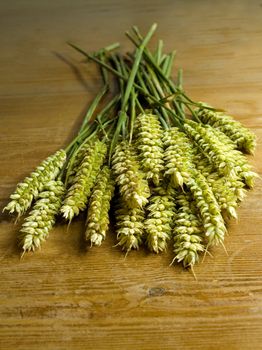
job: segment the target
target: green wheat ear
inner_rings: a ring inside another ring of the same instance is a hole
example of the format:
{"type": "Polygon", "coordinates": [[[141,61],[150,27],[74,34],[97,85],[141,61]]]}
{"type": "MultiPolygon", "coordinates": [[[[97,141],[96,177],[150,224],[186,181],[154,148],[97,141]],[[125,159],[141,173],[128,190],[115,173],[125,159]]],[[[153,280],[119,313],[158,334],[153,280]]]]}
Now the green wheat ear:
{"type": "MultiPolygon", "coordinates": [[[[252,169],[245,156],[240,151],[236,149],[236,146],[232,140],[226,135],[220,131],[208,125],[206,126],[202,126],[198,125],[197,129],[202,131],[205,136],[197,135],[199,136],[195,139],[202,150],[197,157],[197,148],[194,152],[194,159],[199,169],[199,160],[203,165],[201,171],[207,177],[209,172],[217,173],[221,177],[225,177],[234,184],[238,186],[239,191],[243,193],[240,183],[236,181],[242,181],[247,187],[252,188],[254,185],[254,180],[258,176],[252,169]],[[205,170],[204,167],[207,163],[207,159],[209,163],[205,170]],[[202,159],[206,159],[204,163],[202,159]],[[210,165],[212,169],[210,172],[210,165]]],[[[196,127],[197,123],[189,122],[196,127]]],[[[194,133],[195,137],[198,133],[194,133]]]]}
{"type": "Polygon", "coordinates": [[[131,249],[138,249],[142,242],[144,235],[144,221],[145,215],[144,210],[138,207],[132,209],[128,208],[125,202],[122,198],[118,198],[118,206],[115,211],[116,225],[116,229],[118,244],[123,248],[121,249],[128,253],[131,249]]]}
{"type": "Polygon", "coordinates": [[[184,267],[191,267],[199,261],[199,253],[204,251],[203,241],[204,231],[201,220],[198,214],[198,210],[190,193],[179,193],[176,198],[176,202],[179,207],[175,215],[174,224],[175,224],[174,231],[174,248],[175,256],[173,262],[176,260],[179,262],[182,262],[184,267]]]}
{"type": "Polygon", "coordinates": [[[224,176],[218,173],[214,168],[206,157],[201,153],[196,153],[194,156],[194,162],[197,169],[207,180],[208,184],[211,188],[216,199],[219,205],[223,215],[226,215],[226,217],[230,217],[237,218],[237,214],[236,210],[240,202],[244,199],[246,192],[244,183],[237,177],[224,176]]]}
{"type": "Polygon", "coordinates": [[[204,232],[210,246],[219,244],[223,244],[226,229],[223,217],[222,217],[219,205],[215,197],[213,192],[206,179],[199,171],[195,170],[192,174],[192,176],[188,182],[187,186],[194,200],[195,204],[198,209],[200,215],[203,222],[204,232]]]}
{"type": "Polygon", "coordinates": [[[89,149],[87,150],[83,159],[76,173],[73,181],[66,194],[65,199],[61,208],[61,213],[63,214],[64,218],[70,221],[76,216],[85,209],[97,176],[104,161],[106,155],[107,149],[106,145],[102,142],[97,140],[91,144],[89,149]]]}
{"type": "Polygon", "coordinates": [[[139,168],[139,164],[136,158],[135,152],[132,146],[127,143],[127,141],[123,141],[117,145],[114,152],[112,160],[112,169],[121,195],[129,208],[141,208],[148,202],[148,198],[150,195],[150,190],[147,182],[145,179],[145,175],[139,168]]]}
{"type": "Polygon", "coordinates": [[[157,116],[150,113],[143,113],[138,116],[135,121],[136,141],[135,143],[138,151],[139,159],[141,165],[141,169],[145,172],[147,180],[152,180],[155,185],[159,185],[164,167],[164,163],[163,156],[164,158],[163,141],[162,142],[163,134],[163,130],[157,116]]]}
{"type": "MultiPolygon", "coordinates": [[[[223,218],[220,212],[220,208],[214,195],[205,177],[197,169],[194,162],[195,158],[195,153],[193,144],[186,134],[180,131],[176,128],[172,128],[165,132],[164,141],[165,147],[166,175],[171,177],[171,183],[176,187],[186,188],[191,192],[202,219],[205,233],[210,245],[215,245],[219,243],[223,243],[224,235],[226,230],[223,218]]],[[[202,140],[199,134],[196,140],[202,140]]],[[[198,124],[193,122],[191,123],[198,124]]]]}
{"type": "Polygon", "coordinates": [[[187,120],[184,126],[185,129],[190,138],[194,141],[196,145],[205,155],[209,159],[211,163],[221,174],[225,175],[236,176],[236,172],[234,166],[234,160],[230,153],[234,148],[231,143],[225,143],[218,138],[212,127],[203,125],[195,122],[191,120],[187,120]]]}
{"type": "Polygon", "coordinates": [[[64,150],[59,150],[54,154],[50,156],[46,159],[27,177],[22,182],[18,184],[14,193],[10,197],[11,200],[4,209],[12,213],[16,212],[19,217],[25,213],[30,207],[34,199],[37,199],[40,193],[48,182],[55,179],[58,175],[65,162],[66,158],[66,154],[64,150]]]}
{"type": "Polygon", "coordinates": [[[174,204],[174,200],[168,192],[163,189],[156,189],[154,194],[150,197],[148,206],[146,207],[147,215],[146,219],[144,223],[146,236],[146,243],[149,249],[150,250],[156,253],[166,250],[168,240],[171,238],[172,225],[173,221],[174,211],[175,206],[174,204]]]}
{"type": "Polygon", "coordinates": [[[73,163],[68,172],[67,179],[67,187],[71,185],[74,181],[75,176],[85,156],[88,152],[89,149],[92,144],[91,142],[86,142],[77,153],[74,159],[73,163]]]}
{"type": "Polygon", "coordinates": [[[190,174],[192,166],[192,159],[193,155],[191,142],[186,135],[177,128],[173,127],[165,131],[163,141],[164,141],[165,151],[164,155],[165,163],[165,176],[170,178],[172,183],[174,187],[182,187],[187,182],[191,175],[190,174]]]}
{"type": "Polygon", "coordinates": [[[25,252],[28,251],[34,251],[40,247],[42,242],[46,240],[52,227],[54,226],[56,217],[59,213],[62,202],[63,196],[65,191],[64,184],[59,180],[57,181],[51,181],[46,184],[43,189],[28,216],[22,225],[19,236],[20,244],[25,252]]]}
{"type": "Polygon", "coordinates": [[[254,153],[256,146],[256,138],[255,134],[248,129],[244,127],[241,123],[237,121],[232,117],[222,112],[212,110],[205,108],[206,104],[202,104],[203,106],[199,108],[197,112],[197,116],[203,124],[208,124],[219,130],[229,137],[234,143],[239,150],[252,154],[254,153]]]}
{"type": "Polygon", "coordinates": [[[105,239],[109,224],[109,216],[110,202],[112,198],[114,190],[114,182],[112,178],[111,172],[108,166],[104,166],[99,174],[91,196],[89,201],[87,217],[85,237],[86,241],[90,241],[91,245],[95,245],[99,246],[102,242],[105,239]]]}

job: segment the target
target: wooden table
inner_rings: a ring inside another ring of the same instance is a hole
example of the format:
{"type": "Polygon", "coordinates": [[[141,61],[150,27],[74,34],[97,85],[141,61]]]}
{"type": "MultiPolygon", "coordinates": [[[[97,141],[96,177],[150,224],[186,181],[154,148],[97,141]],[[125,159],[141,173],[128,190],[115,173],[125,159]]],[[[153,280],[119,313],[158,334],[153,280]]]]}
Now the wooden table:
{"type": "MultiPolygon", "coordinates": [[[[179,266],[168,267],[173,255],[171,251],[161,255],[149,254],[143,250],[131,253],[126,260],[115,244],[114,233],[110,234],[106,242],[100,247],[85,252],[81,240],[84,228],[84,215],[75,220],[68,231],[63,221],[55,228],[40,252],[26,255],[21,261],[16,239],[20,224],[15,225],[8,215],[2,215],[0,229],[1,274],[0,279],[0,349],[30,350],[35,349],[226,349],[262,349],[262,306],[261,299],[262,279],[261,180],[257,180],[255,189],[250,192],[239,210],[238,222],[230,222],[226,243],[228,257],[222,248],[213,249],[213,258],[207,256],[205,262],[195,268],[198,280],[179,266]]],[[[261,175],[262,53],[262,1],[158,1],[154,0],[136,1],[103,0],[23,1],[1,1],[0,12],[1,46],[0,63],[1,83],[0,87],[1,139],[0,143],[1,177],[0,198],[2,209],[16,183],[29,173],[41,160],[68,142],[74,135],[81,121],[85,108],[101,85],[94,65],[79,65],[81,57],[65,44],[70,40],[91,51],[120,40],[124,51],[131,47],[123,32],[136,23],[144,33],[155,20],[160,26],[152,45],[160,38],[164,39],[166,51],[177,48],[176,67],[184,67],[186,89],[192,97],[226,109],[258,135],[258,146],[255,158],[250,160],[261,175]],[[72,63],[77,63],[81,73],[74,70],[72,63]]]]}

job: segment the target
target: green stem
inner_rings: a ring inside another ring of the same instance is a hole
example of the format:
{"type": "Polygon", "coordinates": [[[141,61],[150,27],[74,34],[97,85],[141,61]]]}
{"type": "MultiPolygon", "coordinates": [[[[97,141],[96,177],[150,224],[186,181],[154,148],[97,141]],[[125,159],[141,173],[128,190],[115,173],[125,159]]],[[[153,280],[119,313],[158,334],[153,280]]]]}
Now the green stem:
{"type": "MultiPolygon", "coordinates": [[[[144,67],[142,67],[140,68],[143,73],[143,75],[145,78],[147,82],[147,83],[151,90],[151,94],[158,100],[162,99],[161,98],[161,96],[159,92],[153,82],[153,80],[151,74],[152,72],[147,73],[144,67]]],[[[162,115],[164,116],[164,121],[165,119],[166,123],[169,123],[169,119],[167,111],[161,106],[160,105],[160,110],[162,115]]]]}
{"type": "Polygon", "coordinates": [[[160,112],[157,110],[156,112],[160,121],[162,125],[165,130],[169,129],[169,127],[170,123],[167,124],[165,120],[162,116],[160,112]]]}
{"type": "Polygon", "coordinates": [[[193,117],[194,120],[200,123],[203,123],[201,121],[198,117],[194,110],[191,108],[189,104],[185,103],[186,106],[191,113],[193,117]]]}
{"type": "Polygon", "coordinates": [[[158,92],[157,96],[160,100],[161,99],[165,97],[165,93],[164,93],[161,85],[157,77],[156,76],[155,72],[153,70],[149,65],[147,68],[149,74],[148,77],[148,81],[152,79],[153,85],[154,83],[155,90],[159,91],[158,92]]]}
{"type": "Polygon", "coordinates": [[[136,94],[135,102],[140,112],[141,113],[145,113],[145,111],[140,102],[139,101],[138,97],[137,96],[136,94]]]}
{"type": "MultiPolygon", "coordinates": [[[[151,53],[146,47],[143,53],[143,54],[147,62],[152,65],[152,66],[160,76],[166,83],[173,92],[176,90],[175,86],[171,80],[167,78],[160,67],[155,63],[154,58],[151,53]]],[[[140,42],[139,42],[135,39],[128,33],[126,33],[126,34],[133,43],[138,47],[140,46],[140,42]]],[[[143,38],[136,27],[133,27],[133,28],[135,32],[139,37],[139,39],[141,42],[143,38]]]]}
{"type": "Polygon", "coordinates": [[[137,73],[137,80],[140,85],[147,94],[149,94],[149,91],[145,83],[141,74],[141,68],[137,73]]]}
{"type": "MultiPolygon", "coordinates": [[[[178,73],[177,84],[179,91],[183,91],[183,70],[180,68],[179,67],[178,73]]],[[[183,113],[184,119],[185,117],[185,110],[184,106],[185,108],[183,101],[178,101],[178,104],[180,108],[183,113]]]]}
{"type": "Polygon", "coordinates": [[[82,127],[81,125],[80,132],[86,127],[86,126],[92,117],[98,105],[102,98],[106,93],[108,90],[108,85],[105,85],[97,95],[90,105],[86,114],[83,120],[82,127]]]}
{"type": "Polygon", "coordinates": [[[133,89],[131,93],[131,103],[130,120],[130,132],[129,141],[130,145],[132,141],[134,127],[134,123],[136,115],[136,99],[137,97],[135,92],[134,89],[133,89]]]}
{"type": "Polygon", "coordinates": [[[112,73],[122,79],[125,79],[121,73],[120,73],[115,69],[106,63],[100,60],[96,57],[90,54],[89,54],[82,49],[77,46],[74,44],[68,42],[69,47],[70,46],[83,55],[87,58],[95,62],[101,66],[105,68],[112,73]]]}
{"type": "Polygon", "coordinates": [[[106,116],[106,120],[108,118],[107,114],[115,107],[120,100],[121,97],[119,93],[118,95],[114,96],[106,105],[99,113],[98,115],[100,116],[101,115],[102,117],[106,116]]]}
{"type": "MultiPolygon", "coordinates": [[[[112,59],[118,72],[120,72],[125,78],[125,80],[119,79],[120,92],[121,98],[121,107],[123,104],[125,91],[124,82],[127,81],[128,77],[128,75],[125,66],[122,56],[118,55],[112,55],[112,59]]],[[[126,126],[127,118],[124,120],[123,118],[123,122],[121,126],[121,133],[123,138],[127,137],[126,136],[126,126]]]]}
{"type": "Polygon", "coordinates": [[[125,79],[119,79],[118,81],[120,89],[121,101],[121,106],[123,103],[123,99],[125,90],[124,86],[124,82],[126,82],[128,78],[128,74],[127,74],[123,60],[121,56],[117,55],[111,55],[111,58],[113,62],[115,67],[119,73],[125,77],[125,79]]]}
{"type": "Polygon", "coordinates": [[[127,115],[126,112],[120,110],[119,115],[116,128],[113,136],[112,139],[110,146],[109,155],[109,164],[110,164],[113,151],[116,144],[118,140],[120,133],[121,129],[122,129],[124,124],[125,124],[127,119],[127,115]]]}
{"type": "Polygon", "coordinates": [[[176,55],[176,51],[174,50],[173,50],[168,57],[169,57],[167,68],[165,73],[166,77],[170,79],[171,74],[173,66],[174,60],[176,55]]]}
{"type": "Polygon", "coordinates": [[[105,54],[107,52],[110,52],[120,47],[120,43],[116,42],[114,43],[113,43],[105,47],[101,50],[104,50],[105,54]]]}
{"type": "Polygon", "coordinates": [[[157,27],[157,23],[154,23],[145,37],[141,42],[141,43],[138,47],[135,55],[135,59],[128,79],[125,93],[121,109],[124,111],[126,108],[128,101],[132,88],[135,78],[136,74],[140,64],[140,62],[142,58],[144,49],[154,33],[157,27]]]}
{"type": "MultiPolygon", "coordinates": [[[[159,75],[164,82],[165,82],[172,93],[176,93],[177,91],[176,87],[172,81],[169,77],[171,70],[172,65],[173,57],[175,57],[175,51],[172,52],[172,58],[170,61],[169,69],[164,73],[160,66],[155,63],[154,58],[150,52],[147,48],[145,48],[144,53],[145,58],[150,65],[152,65],[152,66],[159,75]]],[[[133,38],[131,35],[127,35],[133,43],[137,46],[139,46],[139,42],[140,41],[144,39],[143,38],[140,33],[137,27],[133,26],[133,30],[136,35],[139,41],[133,38]]],[[[185,113],[183,109],[182,110],[182,105],[180,105],[175,101],[173,101],[175,107],[180,116],[184,119],[185,117],[185,113]]],[[[183,96],[188,100],[195,105],[199,105],[198,104],[190,99],[187,95],[183,93],[183,96]]],[[[198,119],[196,115],[192,109],[190,109],[191,112],[193,116],[196,120],[198,119]]],[[[187,107],[188,109],[188,104],[187,107]]]]}
{"type": "MultiPolygon", "coordinates": [[[[96,117],[99,121],[97,126],[94,124],[88,125],[78,133],[78,134],[67,147],[66,149],[65,149],[68,155],[68,161],[63,171],[63,175],[66,171],[65,179],[65,183],[67,184],[69,175],[71,171],[76,156],[86,142],[100,130],[104,133],[104,129],[107,125],[109,123],[113,122],[113,120],[108,121],[108,114],[115,106],[119,101],[120,96],[118,94],[110,101],[107,104],[100,112],[96,117]],[[103,120],[106,116],[105,121],[103,120]]],[[[90,120],[91,116],[89,119],[90,120]]]]}
{"type": "Polygon", "coordinates": [[[116,42],[114,43],[113,43],[107,46],[102,48],[97,51],[93,52],[92,55],[96,56],[100,57],[98,56],[104,55],[120,47],[120,43],[116,42]]]}
{"type": "Polygon", "coordinates": [[[88,132],[88,130],[81,130],[83,131],[79,133],[71,142],[65,149],[65,152],[68,154],[73,146],[78,142],[85,137],[88,132]]]}
{"type": "MultiPolygon", "coordinates": [[[[123,75],[109,65],[92,56],[81,49],[76,47],[72,44],[68,44],[71,46],[81,53],[85,56],[89,58],[98,64],[103,66],[109,70],[107,71],[109,71],[119,78],[124,80],[128,80],[123,75]]],[[[139,85],[135,83],[133,85],[140,93],[146,97],[150,104],[151,103],[152,104],[152,101],[154,102],[153,103],[164,108],[172,114],[173,114],[173,118],[176,115],[178,119],[180,117],[172,110],[167,107],[163,104],[156,98],[150,94],[149,94],[139,85]],[[150,103],[150,100],[152,100],[151,102],[150,103]]]]}
{"type": "MultiPolygon", "coordinates": [[[[101,73],[103,81],[105,86],[109,86],[109,83],[108,72],[104,67],[100,66],[101,73]]],[[[101,60],[102,61],[106,62],[105,61],[105,55],[106,54],[102,53],[98,56],[101,60]]]]}
{"type": "Polygon", "coordinates": [[[168,67],[170,59],[170,58],[169,54],[162,62],[162,64],[161,68],[164,74],[167,76],[168,67]]]}
{"type": "Polygon", "coordinates": [[[108,86],[104,86],[101,91],[100,91],[92,102],[87,111],[80,128],[78,134],[65,149],[66,152],[68,156],[71,150],[74,146],[75,144],[79,142],[85,137],[88,132],[88,124],[94,113],[94,112],[102,98],[108,90],[108,86]]]}
{"type": "Polygon", "coordinates": [[[118,140],[121,129],[123,136],[126,136],[126,130],[125,126],[128,118],[127,116],[127,112],[130,95],[132,92],[133,87],[135,78],[143,55],[143,51],[149,41],[154,33],[158,25],[153,24],[143,40],[139,46],[136,51],[135,57],[129,76],[127,79],[127,83],[119,114],[119,117],[116,129],[111,142],[109,154],[109,163],[111,160],[112,154],[115,146],[118,140]]]}
{"type": "Polygon", "coordinates": [[[160,40],[159,39],[158,44],[155,54],[155,60],[158,65],[160,65],[162,57],[163,43],[163,42],[164,41],[160,40]]]}
{"type": "Polygon", "coordinates": [[[111,124],[112,123],[114,123],[114,119],[108,120],[104,123],[103,124],[102,117],[103,116],[99,116],[96,120],[96,122],[99,126],[100,129],[104,135],[103,140],[105,140],[105,138],[108,142],[109,141],[109,137],[110,131],[108,133],[106,130],[107,126],[111,124]]]}
{"type": "MultiPolygon", "coordinates": [[[[70,43],[67,44],[69,45],[83,55],[96,63],[101,66],[105,67],[108,71],[112,73],[117,77],[124,80],[125,81],[127,81],[127,78],[121,73],[115,69],[111,66],[102,61],[95,57],[87,53],[83,50],[75,45],[70,43]]],[[[146,93],[146,92],[142,87],[135,83],[134,82],[134,87],[140,91],[140,92],[148,97],[150,97],[150,94],[146,93]]]]}
{"type": "Polygon", "coordinates": [[[180,68],[179,67],[178,73],[177,84],[178,87],[182,92],[183,88],[183,70],[180,68]]]}
{"type": "MultiPolygon", "coordinates": [[[[176,92],[176,88],[174,84],[164,73],[159,65],[157,65],[150,51],[146,48],[145,47],[144,54],[144,55],[149,64],[150,64],[159,75],[162,80],[166,83],[168,87],[172,92],[176,92]]],[[[178,105],[176,101],[174,101],[174,104],[178,114],[181,118],[182,119],[184,119],[183,111],[181,111],[181,109],[179,105],[178,105]]],[[[132,27],[139,40],[142,41],[143,39],[137,27],[133,26],[135,27],[132,27]]],[[[137,46],[139,46],[139,41],[138,43],[136,39],[134,39],[129,33],[128,36],[133,43],[137,46]]]]}
{"type": "Polygon", "coordinates": [[[77,154],[88,141],[93,137],[94,137],[98,130],[98,128],[95,129],[95,130],[84,138],[80,144],[74,151],[71,155],[68,162],[63,170],[63,176],[65,176],[65,187],[67,187],[68,181],[69,176],[72,168],[74,164],[75,159],[77,154]]]}

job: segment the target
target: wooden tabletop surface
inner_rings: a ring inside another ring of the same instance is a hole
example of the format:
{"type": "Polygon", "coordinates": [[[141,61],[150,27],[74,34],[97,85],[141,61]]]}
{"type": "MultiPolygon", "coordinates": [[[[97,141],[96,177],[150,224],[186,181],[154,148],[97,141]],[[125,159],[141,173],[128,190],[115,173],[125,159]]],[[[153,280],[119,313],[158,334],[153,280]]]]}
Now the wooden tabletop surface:
{"type": "MultiPolygon", "coordinates": [[[[161,255],[148,254],[145,250],[130,253],[127,259],[115,245],[115,236],[113,231],[102,246],[85,252],[81,239],[84,227],[84,216],[76,218],[68,231],[63,221],[55,228],[41,250],[34,254],[27,254],[22,260],[16,242],[20,223],[14,225],[14,219],[2,214],[0,228],[0,348],[21,350],[42,349],[195,349],[262,349],[262,238],[261,219],[262,215],[261,180],[257,179],[255,190],[251,190],[238,212],[238,222],[230,221],[229,234],[226,238],[227,256],[221,247],[212,250],[213,258],[208,256],[195,269],[198,280],[179,266],[168,267],[173,256],[171,250],[161,255]]],[[[81,57],[65,44],[70,40],[91,51],[116,41],[120,41],[124,52],[131,47],[123,32],[136,23],[144,33],[153,22],[158,22],[159,28],[152,45],[160,38],[164,39],[166,51],[177,48],[176,68],[183,67],[185,74],[185,88],[191,97],[226,109],[258,135],[258,145],[255,157],[250,159],[258,173],[262,173],[262,58],[262,1],[214,1],[101,0],[21,1],[20,0],[1,1],[0,10],[1,48],[0,59],[0,150],[0,197],[2,209],[18,181],[22,180],[44,158],[67,143],[75,134],[87,105],[98,90],[101,83],[94,65],[79,64],[81,57]],[[73,64],[77,64],[81,71],[75,72],[73,64]]]]}

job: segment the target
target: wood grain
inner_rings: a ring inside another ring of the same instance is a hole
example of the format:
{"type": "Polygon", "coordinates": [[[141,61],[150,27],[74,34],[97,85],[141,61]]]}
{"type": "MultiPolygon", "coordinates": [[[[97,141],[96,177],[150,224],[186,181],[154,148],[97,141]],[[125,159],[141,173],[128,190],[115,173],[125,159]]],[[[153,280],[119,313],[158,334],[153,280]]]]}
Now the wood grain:
{"type": "MultiPolygon", "coordinates": [[[[41,251],[26,255],[21,261],[16,244],[16,235],[20,224],[15,225],[7,215],[2,215],[0,229],[0,254],[1,264],[0,287],[0,348],[21,350],[42,349],[202,349],[262,349],[262,242],[261,227],[262,207],[261,194],[262,184],[260,179],[239,210],[239,221],[229,223],[229,234],[226,240],[228,257],[221,247],[213,250],[214,258],[207,256],[205,262],[196,267],[197,281],[179,266],[169,267],[173,251],[158,256],[142,251],[131,253],[126,260],[116,247],[113,229],[104,245],[84,251],[81,241],[84,224],[84,217],[76,218],[68,231],[63,221],[55,228],[41,251]]],[[[166,50],[178,49],[176,68],[182,66],[185,73],[185,86],[192,97],[226,109],[254,131],[258,138],[258,147],[255,158],[250,158],[258,173],[262,172],[261,120],[262,110],[262,5],[261,1],[194,1],[148,0],[140,2],[129,0],[23,1],[13,0],[6,2],[2,1],[0,7],[1,52],[0,59],[0,102],[1,134],[0,173],[1,177],[0,194],[1,208],[5,205],[15,185],[45,157],[68,142],[77,129],[86,106],[101,85],[94,65],[81,65],[78,74],[73,68],[72,63],[79,63],[81,58],[65,44],[68,39],[92,51],[115,41],[120,41],[125,52],[131,46],[122,33],[135,23],[144,31],[156,20],[160,28],[152,44],[159,38],[164,39],[166,50]]]]}

